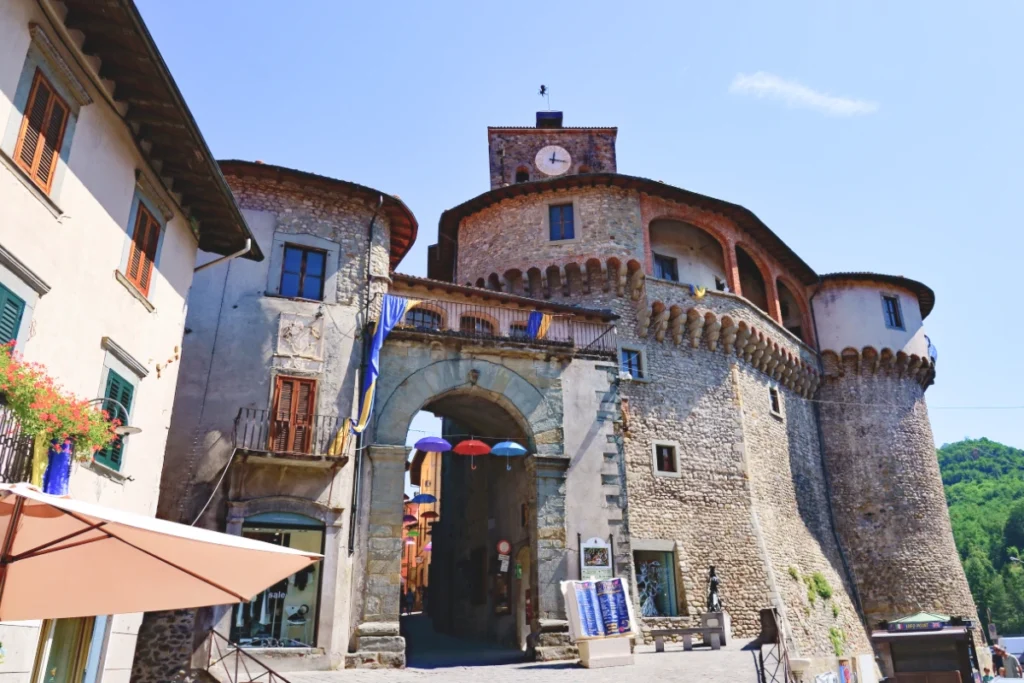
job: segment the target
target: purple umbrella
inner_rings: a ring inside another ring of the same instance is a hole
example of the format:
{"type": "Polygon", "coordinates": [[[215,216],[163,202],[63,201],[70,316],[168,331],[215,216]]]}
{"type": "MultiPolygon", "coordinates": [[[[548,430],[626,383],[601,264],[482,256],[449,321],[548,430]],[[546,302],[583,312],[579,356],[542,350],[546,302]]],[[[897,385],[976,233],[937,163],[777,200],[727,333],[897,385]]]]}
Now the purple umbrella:
{"type": "Polygon", "coordinates": [[[417,522],[417,517],[412,515],[404,515],[403,519],[403,523],[413,523],[417,522]]]}
{"type": "Polygon", "coordinates": [[[446,440],[440,437],[429,436],[421,439],[416,442],[415,447],[421,451],[430,452],[446,452],[451,450],[451,444],[446,440]]]}
{"type": "Polygon", "coordinates": [[[423,548],[423,550],[428,552],[432,551],[432,542],[428,542],[423,548]]]}

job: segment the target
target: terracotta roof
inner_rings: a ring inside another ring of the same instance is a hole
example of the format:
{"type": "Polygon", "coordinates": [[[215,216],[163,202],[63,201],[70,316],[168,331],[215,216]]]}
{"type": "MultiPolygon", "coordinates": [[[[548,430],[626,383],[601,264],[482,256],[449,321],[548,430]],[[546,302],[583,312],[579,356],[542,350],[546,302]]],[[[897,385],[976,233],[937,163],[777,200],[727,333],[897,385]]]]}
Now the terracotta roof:
{"type": "Polygon", "coordinates": [[[392,281],[412,286],[425,286],[428,290],[437,289],[452,293],[457,293],[479,298],[486,300],[489,299],[526,306],[542,311],[553,311],[574,314],[584,316],[593,316],[609,322],[620,318],[609,310],[590,309],[577,306],[554,303],[543,300],[471,286],[460,285],[448,282],[415,276],[399,273],[392,273],[392,281]]]}
{"type": "Polygon", "coordinates": [[[218,163],[224,172],[231,175],[269,179],[281,182],[288,180],[296,182],[315,183],[329,191],[340,192],[362,196],[375,205],[381,196],[384,200],[383,211],[387,215],[391,228],[390,265],[392,269],[398,266],[411,247],[417,235],[418,224],[413,214],[400,198],[366,186],[313,173],[267,163],[238,160],[223,160],[218,163]]]}
{"type": "Polygon", "coordinates": [[[656,180],[613,173],[588,173],[515,184],[493,189],[444,212],[440,218],[438,244],[430,248],[428,260],[428,273],[430,277],[450,280],[453,276],[457,250],[458,227],[462,219],[507,199],[524,195],[569,188],[605,186],[630,189],[708,210],[728,217],[749,234],[805,285],[815,284],[818,280],[817,274],[752,212],[742,206],[675,187],[656,180]]]}
{"type": "Polygon", "coordinates": [[[865,282],[870,281],[887,283],[904,288],[913,292],[918,299],[921,311],[922,319],[926,318],[934,308],[935,302],[935,295],[933,290],[921,282],[901,276],[897,276],[867,272],[837,272],[819,276],[822,282],[843,280],[865,282]]]}
{"type": "MultiPolygon", "coordinates": [[[[63,22],[67,29],[81,31],[85,37],[85,52],[100,59],[99,77],[114,82],[113,100],[128,104],[124,117],[140,151],[153,164],[157,164],[160,176],[171,180],[169,191],[181,196],[180,205],[194,222],[200,249],[217,254],[229,254],[238,251],[252,235],[202,135],[140,15],[132,0],[62,0],[67,12],[63,22]]],[[[254,239],[246,258],[259,261],[264,257],[254,239]]]]}

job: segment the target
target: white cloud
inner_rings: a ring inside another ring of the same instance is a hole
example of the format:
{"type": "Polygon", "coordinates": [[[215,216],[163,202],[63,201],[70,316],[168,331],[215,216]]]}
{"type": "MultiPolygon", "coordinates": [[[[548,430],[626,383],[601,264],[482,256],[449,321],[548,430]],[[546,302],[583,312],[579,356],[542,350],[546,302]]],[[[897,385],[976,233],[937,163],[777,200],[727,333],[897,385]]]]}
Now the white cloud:
{"type": "Polygon", "coordinates": [[[794,81],[788,80],[767,72],[757,72],[752,74],[737,74],[730,86],[730,92],[734,93],[779,100],[791,107],[812,109],[833,116],[853,116],[871,114],[878,111],[880,105],[876,102],[835,96],[820,92],[794,81]]]}

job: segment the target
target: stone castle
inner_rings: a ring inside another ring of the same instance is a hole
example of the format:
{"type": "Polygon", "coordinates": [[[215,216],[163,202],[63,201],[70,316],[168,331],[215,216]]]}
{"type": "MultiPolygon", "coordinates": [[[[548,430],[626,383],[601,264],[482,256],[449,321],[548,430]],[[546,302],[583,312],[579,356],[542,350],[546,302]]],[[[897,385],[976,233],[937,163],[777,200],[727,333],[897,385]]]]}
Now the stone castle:
{"type": "Polygon", "coordinates": [[[402,666],[406,655],[399,614],[404,479],[411,421],[420,410],[442,416],[447,439],[516,440],[530,451],[524,459],[443,457],[441,514],[432,531],[429,613],[439,631],[482,635],[550,659],[571,655],[558,581],[580,577],[580,544],[587,539],[610,539],[614,574],[628,577],[645,631],[700,623],[709,568],[715,566],[736,636],[757,636],[761,609],[775,607],[790,656],[819,661],[882,650],[869,634],[877,622],[927,610],[978,621],[954,545],[924,395],[936,372],[935,353],[922,326],[935,301],[928,286],[907,278],[863,272],[819,275],[746,207],[616,171],[616,128],[565,127],[559,113],[540,112],[535,127],[488,128],[490,190],[442,214],[425,279],[394,272],[418,235],[417,220],[400,199],[361,185],[258,162],[222,161],[222,170],[255,237],[270,256],[198,273],[193,284],[158,514],[228,532],[319,545],[326,558],[309,580],[284,587],[266,625],[247,607],[146,615],[134,680],[158,680],[192,653],[188,637],[174,648],[145,648],[147,634],[216,630],[246,645],[274,648],[277,669],[402,666]],[[365,340],[385,292],[416,302],[382,347],[372,421],[359,437],[339,438],[358,411],[367,358],[365,340]],[[514,569],[502,571],[494,546],[508,540],[514,569]],[[545,335],[526,332],[531,312],[551,322],[545,335]]]}

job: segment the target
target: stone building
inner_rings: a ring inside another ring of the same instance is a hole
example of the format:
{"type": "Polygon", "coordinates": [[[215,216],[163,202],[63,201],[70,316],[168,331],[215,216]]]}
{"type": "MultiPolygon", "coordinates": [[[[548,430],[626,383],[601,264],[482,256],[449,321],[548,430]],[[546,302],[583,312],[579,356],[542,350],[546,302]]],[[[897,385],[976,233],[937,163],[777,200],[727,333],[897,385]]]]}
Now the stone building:
{"type": "MultiPolygon", "coordinates": [[[[403,549],[403,485],[410,423],[421,409],[442,417],[448,440],[518,441],[530,455],[512,460],[442,455],[440,520],[432,526],[428,609],[436,629],[526,648],[540,659],[572,656],[558,581],[580,576],[580,540],[609,539],[615,574],[629,577],[644,630],[694,624],[704,610],[709,569],[715,566],[736,636],[755,636],[764,608],[776,608],[791,657],[823,670],[842,657],[872,653],[869,631],[879,622],[922,609],[977,620],[952,541],[923,395],[935,377],[935,355],[921,325],[935,303],[931,289],[908,278],[860,273],[819,275],[748,209],[616,170],[615,128],[566,128],[559,113],[542,112],[535,127],[488,129],[490,190],[442,214],[425,279],[393,272],[416,235],[416,221],[399,199],[354,184],[258,163],[226,162],[222,165],[245,216],[271,252],[266,263],[233,262],[228,272],[196,279],[159,509],[231,532],[283,536],[319,528],[326,558],[318,572],[318,628],[298,639],[253,622],[254,605],[201,616],[197,634],[208,625],[271,649],[276,668],[403,666],[406,653],[399,612],[403,549]],[[350,438],[345,419],[355,419],[367,353],[361,343],[385,293],[404,299],[409,307],[380,350],[373,414],[366,432],[350,438]],[[283,402],[283,381],[300,401],[283,402]],[[498,541],[507,542],[507,560],[498,556],[498,541]]],[[[287,620],[296,608],[289,583],[273,613],[287,620]]]]}
{"type": "MultiPolygon", "coordinates": [[[[200,250],[210,259],[233,255],[256,261],[262,258],[220,172],[132,1],[6,0],[0,4],[0,343],[16,342],[15,349],[75,396],[92,401],[141,431],[73,466],[69,494],[76,499],[148,516],[156,514],[162,464],[176,385],[188,295],[200,250]]],[[[0,678],[6,681],[128,682],[142,617],[139,613],[0,623],[0,678]]],[[[30,481],[40,486],[47,451],[35,452],[7,407],[0,410],[0,483],[30,481]]],[[[117,572],[102,586],[88,585],[70,565],[65,580],[81,582],[83,591],[116,591],[117,572]]],[[[206,269],[201,275],[223,277],[227,263],[206,269]]]]}

